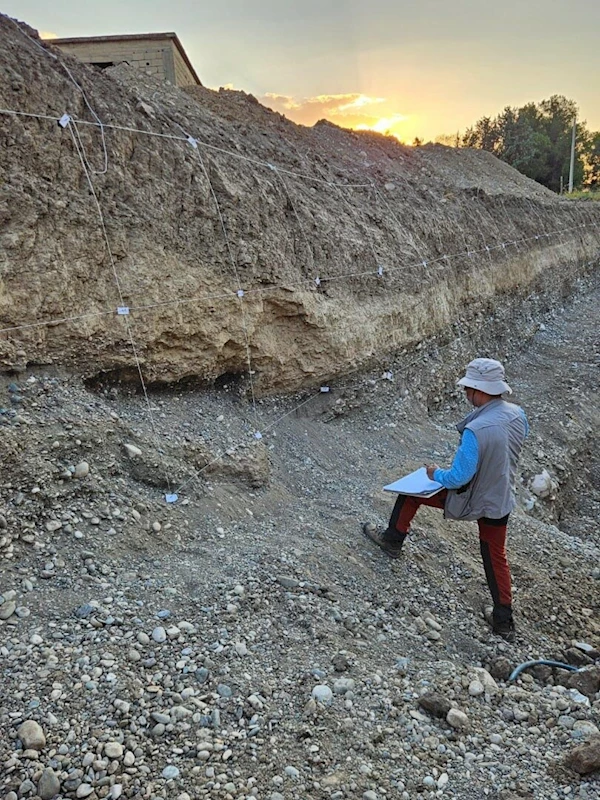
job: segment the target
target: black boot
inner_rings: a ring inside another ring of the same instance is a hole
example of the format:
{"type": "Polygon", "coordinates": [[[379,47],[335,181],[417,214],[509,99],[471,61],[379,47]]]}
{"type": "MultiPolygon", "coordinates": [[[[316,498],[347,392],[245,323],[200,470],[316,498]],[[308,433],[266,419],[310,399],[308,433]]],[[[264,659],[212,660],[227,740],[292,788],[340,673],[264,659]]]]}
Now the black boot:
{"type": "Polygon", "coordinates": [[[493,632],[500,636],[506,641],[510,643],[514,642],[516,637],[516,632],[511,607],[498,604],[494,606],[492,621],[492,626],[493,632]]]}
{"type": "Polygon", "coordinates": [[[508,642],[513,643],[516,637],[516,631],[511,607],[498,604],[493,606],[485,606],[483,612],[484,617],[486,621],[491,627],[494,633],[498,635],[508,642]]]}
{"type": "Polygon", "coordinates": [[[396,559],[401,556],[402,548],[407,535],[390,528],[384,529],[380,526],[368,522],[363,525],[363,532],[369,539],[375,543],[390,557],[396,559]]]}

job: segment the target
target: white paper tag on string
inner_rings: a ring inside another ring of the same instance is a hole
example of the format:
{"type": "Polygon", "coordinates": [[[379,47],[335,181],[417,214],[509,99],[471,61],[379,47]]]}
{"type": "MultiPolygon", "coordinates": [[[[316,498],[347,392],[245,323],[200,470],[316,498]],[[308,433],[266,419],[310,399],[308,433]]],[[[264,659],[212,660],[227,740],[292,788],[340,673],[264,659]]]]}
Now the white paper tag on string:
{"type": "Polygon", "coordinates": [[[197,149],[198,145],[197,140],[190,136],[188,136],[187,140],[190,145],[195,149],[197,149]]]}
{"type": "Polygon", "coordinates": [[[428,266],[427,261],[423,261],[422,264],[424,268],[427,268],[428,266]]]}
{"type": "Polygon", "coordinates": [[[269,169],[270,169],[273,171],[277,171],[277,167],[274,165],[270,163],[267,164],[267,165],[269,169]]]}
{"type": "Polygon", "coordinates": [[[323,393],[329,393],[330,391],[330,387],[328,386],[321,386],[320,388],[320,392],[323,393]]]}
{"type": "Polygon", "coordinates": [[[314,281],[317,287],[321,285],[321,281],[320,277],[317,276],[314,281]]]}
{"type": "Polygon", "coordinates": [[[66,128],[69,123],[70,123],[71,119],[70,115],[69,115],[65,113],[60,119],[58,123],[61,127],[66,128]]]}
{"type": "Polygon", "coordinates": [[[172,494],[167,494],[165,495],[165,499],[166,503],[171,504],[175,503],[178,499],[178,495],[175,493],[170,493],[172,494]]]}
{"type": "Polygon", "coordinates": [[[383,268],[384,267],[380,265],[378,268],[378,273],[377,273],[379,277],[382,277],[384,272],[383,268]]]}
{"type": "Polygon", "coordinates": [[[123,316],[129,315],[130,311],[129,307],[125,306],[120,306],[122,307],[117,307],[117,314],[123,316]]]}
{"type": "Polygon", "coordinates": [[[257,431],[254,434],[254,438],[257,440],[261,440],[263,437],[261,432],[257,431]]]}
{"type": "Polygon", "coordinates": [[[239,298],[243,298],[244,296],[244,292],[242,289],[238,289],[240,290],[237,290],[237,295],[239,298]]]}

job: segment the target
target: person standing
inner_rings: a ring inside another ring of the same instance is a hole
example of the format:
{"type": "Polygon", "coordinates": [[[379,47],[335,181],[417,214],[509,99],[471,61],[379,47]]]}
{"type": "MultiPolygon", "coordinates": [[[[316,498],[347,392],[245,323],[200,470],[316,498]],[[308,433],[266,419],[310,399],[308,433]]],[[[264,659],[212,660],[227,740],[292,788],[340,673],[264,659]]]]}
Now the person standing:
{"type": "Polygon", "coordinates": [[[450,469],[444,470],[436,464],[426,465],[428,477],[443,485],[443,490],[429,498],[399,494],[386,530],[367,522],[363,527],[364,533],[392,558],[399,558],[411,523],[421,504],[443,509],[445,519],[478,521],[480,549],[487,582],[493,601],[492,627],[494,632],[511,643],[515,638],[515,627],[513,618],[511,577],[506,552],[507,522],[516,504],[514,488],[518,459],[529,428],[523,408],[503,400],[503,395],[513,393],[506,381],[504,367],[499,361],[487,358],[477,358],[468,364],[465,375],[457,383],[465,389],[467,399],[474,408],[456,427],[462,438],[450,469]]]}

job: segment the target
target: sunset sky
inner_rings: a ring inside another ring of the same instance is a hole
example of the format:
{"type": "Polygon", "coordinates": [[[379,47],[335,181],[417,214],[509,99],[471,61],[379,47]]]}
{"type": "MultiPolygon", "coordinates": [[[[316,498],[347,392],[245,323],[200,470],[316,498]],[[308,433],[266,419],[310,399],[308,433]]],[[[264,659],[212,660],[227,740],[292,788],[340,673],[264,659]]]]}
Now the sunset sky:
{"type": "Polygon", "coordinates": [[[600,130],[600,0],[385,0],[221,0],[217,2],[174,0],[106,0],[86,3],[76,0],[0,0],[0,11],[19,18],[46,33],[61,36],[82,36],[174,30],[179,36],[203,83],[208,87],[231,86],[254,94],[261,102],[308,126],[325,117],[340,125],[389,131],[410,144],[416,135],[426,139],[463,130],[481,116],[498,114],[503,108],[562,94],[576,101],[591,130],[600,130]]]}

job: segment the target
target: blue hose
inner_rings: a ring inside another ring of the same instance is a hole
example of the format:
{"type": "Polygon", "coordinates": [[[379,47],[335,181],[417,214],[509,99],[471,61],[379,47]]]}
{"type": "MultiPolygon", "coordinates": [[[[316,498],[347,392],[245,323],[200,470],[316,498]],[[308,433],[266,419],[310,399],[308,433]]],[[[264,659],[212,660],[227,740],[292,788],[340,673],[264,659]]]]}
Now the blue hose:
{"type": "Polygon", "coordinates": [[[508,679],[509,682],[514,681],[524,670],[537,665],[543,665],[560,668],[572,672],[579,672],[580,669],[571,665],[551,660],[540,659],[542,660],[534,660],[522,663],[513,670],[508,679]]]}

